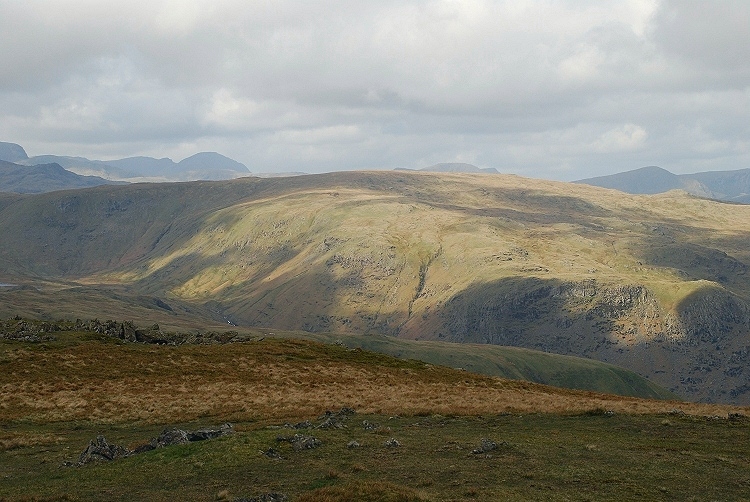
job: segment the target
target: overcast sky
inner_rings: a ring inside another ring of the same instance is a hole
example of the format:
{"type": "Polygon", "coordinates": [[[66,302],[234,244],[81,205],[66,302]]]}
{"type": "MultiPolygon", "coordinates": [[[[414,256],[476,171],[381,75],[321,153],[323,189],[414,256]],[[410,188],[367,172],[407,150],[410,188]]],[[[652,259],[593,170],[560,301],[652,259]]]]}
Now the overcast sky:
{"type": "Polygon", "coordinates": [[[53,154],[105,159],[144,155],[179,160],[200,151],[216,151],[246,164],[252,172],[418,168],[441,162],[464,162],[536,178],[572,180],[656,165],[677,173],[750,168],[750,1],[579,0],[439,1],[132,0],[128,2],[0,0],[0,140],[22,144],[30,155],[53,154]]]}

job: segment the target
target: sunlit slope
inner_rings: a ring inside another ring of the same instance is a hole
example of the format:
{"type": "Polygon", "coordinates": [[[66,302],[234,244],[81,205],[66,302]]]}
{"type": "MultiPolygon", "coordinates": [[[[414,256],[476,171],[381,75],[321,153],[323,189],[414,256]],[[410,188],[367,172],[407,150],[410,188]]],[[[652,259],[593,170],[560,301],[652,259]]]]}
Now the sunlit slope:
{"type": "Polygon", "coordinates": [[[750,376],[743,370],[750,362],[750,278],[746,272],[750,259],[750,206],[723,204],[671,193],[655,196],[637,196],[586,186],[502,176],[390,172],[386,173],[345,173],[270,180],[246,179],[229,182],[112,187],[19,199],[2,209],[2,232],[10,237],[0,256],[9,278],[31,275],[84,282],[90,285],[112,284],[145,295],[206,307],[236,324],[292,329],[396,335],[400,337],[513,345],[596,358],[628,367],[690,398],[745,402],[750,401],[750,376]]]}

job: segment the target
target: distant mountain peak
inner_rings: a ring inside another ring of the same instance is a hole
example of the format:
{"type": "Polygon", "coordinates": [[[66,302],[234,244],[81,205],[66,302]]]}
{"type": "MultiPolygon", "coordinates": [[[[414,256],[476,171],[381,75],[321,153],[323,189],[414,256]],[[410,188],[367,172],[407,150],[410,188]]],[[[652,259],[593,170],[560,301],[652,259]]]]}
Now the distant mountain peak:
{"type": "Polygon", "coordinates": [[[22,161],[28,159],[28,156],[24,148],[17,144],[13,143],[4,142],[0,142],[0,160],[11,162],[15,162],[22,161]]]}
{"type": "Polygon", "coordinates": [[[647,166],[642,168],[611,175],[585,179],[574,182],[619,190],[627,193],[640,194],[654,194],[676,189],[681,189],[696,196],[741,203],[750,204],[750,169],[743,169],[728,171],[714,171],[677,175],[657,166],[647,166]]]}
{"type": "Polygon", "coordinates": [[[60,190],[92,187],[107,184],[122,184],[115,182],[109,181],[99,177],[89,176],[80,176],[65,169],[58,163],[41,164],[30,166],[20,165],[0,160],[0,192],[31,193],[40,193],[60,190]]]}
{"type": "Polygon", "coordinates": [[[665,192],[674,189],[682,188],[680,181],[678,176],[658,166],[648,166],[615,174],[585,179],[574,182],[618,190],[635,194],[653,194],[665,192]]]}
{"type": "Polygon", "coordinates": [[[250,170],[243,164],[216,152],[199,152],[180,161],[177,165],[179,169],[192,172],[199,172],[204,176],[212,177],[213,174],[221,172],[232,172],[241,175],[245,175],[250,174],[250,170]]]}

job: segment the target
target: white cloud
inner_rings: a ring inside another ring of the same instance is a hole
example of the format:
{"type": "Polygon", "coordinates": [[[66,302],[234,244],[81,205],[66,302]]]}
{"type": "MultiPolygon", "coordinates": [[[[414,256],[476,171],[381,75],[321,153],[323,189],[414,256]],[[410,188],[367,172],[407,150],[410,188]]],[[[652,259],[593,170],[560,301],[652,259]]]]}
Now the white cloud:
{"type": "Polygon", "coordinates": [[[592,146],[595,151],[606,153],[613,153],[638,149],[644,146],[648,135],[645,129],[635,124],[625,124],[621,126],[607,131],[599,136],[592,146]]]}
{"type": "Polygon", "coordinates": [[[118,3],[76,0],[52,1],[0,2],[0,65],[9,71],[0,72],[0,140],[13,141],[51,153],[78,155],[189,155],[191,148],[221,151],[257,170],[290,169],[314,172],[327,169],[413,167],[441,161],[463,159],[508,172],[573,179],[654,164],[677,169],[746,167],[750,86],[749,3],[737,0],[710,4],[648,0],[560,0],[421,0],[366,2],[321,1],[161,0],[118,3]]]}

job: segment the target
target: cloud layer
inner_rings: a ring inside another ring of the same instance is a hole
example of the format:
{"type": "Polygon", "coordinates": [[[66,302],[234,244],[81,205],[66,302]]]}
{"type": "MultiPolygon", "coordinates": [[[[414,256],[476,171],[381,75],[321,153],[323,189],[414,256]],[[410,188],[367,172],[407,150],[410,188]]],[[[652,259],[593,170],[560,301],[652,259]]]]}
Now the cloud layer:
{"type": "Polygon", "coordinates": [[[458,161],[534,177],[569,180],[656,164],[677,173],[750,167],[750,30],[750,4],[743,0],[718,2],[635,0],[482,1],[478,0],[407,1],[193,1],[159,0],[122,2],[28,0],[0,4],[0,140],[20,143],[32,154],[50,153],[105,158],[144,155],[180,159],[201,150],[218,151],[244,163],[254,172],[421,167],[439,162],[458,161]]]}

